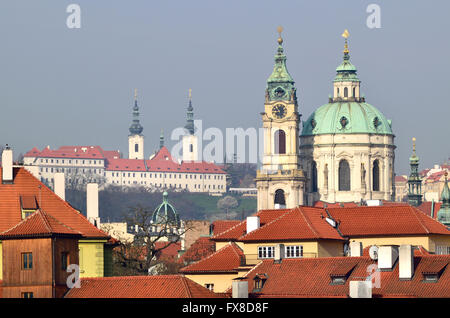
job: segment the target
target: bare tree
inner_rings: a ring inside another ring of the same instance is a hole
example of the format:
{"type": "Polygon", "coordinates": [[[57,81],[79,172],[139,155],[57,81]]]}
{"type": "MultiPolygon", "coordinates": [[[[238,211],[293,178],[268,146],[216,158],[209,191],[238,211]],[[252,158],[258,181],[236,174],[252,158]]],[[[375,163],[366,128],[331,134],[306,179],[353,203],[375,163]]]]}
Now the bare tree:
{"type": "Polygon", "coordinates": [[[121,270],[121,274],[130,275],[167,274],[174,271],[175,265],[169,260],[160,257],[164,251],[182,240],[184,235],[189,229],[182,224],[175,224],[172,220],[159,218],[158,224],[152,223],[152,217],[153,211],[139,205],[132,208],[124,218],[128,225],[137,229],[133,242],[121,242],[119,246],[114,250],[114,258],[115,264],[121,270]]]}
{"type": "Polygon", "coordinates": [[[82,173],[80,168],[73,168],[65,172],[65,178],[66,188],[68,189],[81,190],[85,190],[86,183],[97,183],[101,187],[105,185],[106,181],[106,177],[99,173],[95,173],[90,169],[82,173]]]}
{"type": "Polygon", "coordinates": [[[230,196],[225,196],[225,197],[219,200],[218,199],[217,206],[218,208],[225,211],[226,212],[226,216],[228,219],[228,214],[229,210],[235,208],[239,206],[238,202],[234,197],[230,196]]]}

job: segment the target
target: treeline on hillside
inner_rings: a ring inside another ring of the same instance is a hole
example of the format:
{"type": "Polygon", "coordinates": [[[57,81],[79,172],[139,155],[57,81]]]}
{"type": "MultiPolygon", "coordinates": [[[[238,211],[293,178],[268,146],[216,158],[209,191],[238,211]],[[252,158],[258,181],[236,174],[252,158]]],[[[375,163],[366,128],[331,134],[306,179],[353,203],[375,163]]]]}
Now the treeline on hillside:
{"type": "MultiPolygon", "coordinates": [[[[217,203],[223,197],[211,196],[207,194],[203,194],[184,192],[169,192],[168,200],[176,209],[181,219],[188,220],[194,220],[237,219],[242,219],[256,211],[256,198],[246,198],[235,196],[238,203],[234,208],[226,211],[221,210],[217,203]]],[[[123,221],[125,216],[129,213],[132,208],[139,206],[153,211],[163,200],[162,192],[149,192],[142,188],[128,188],[122,189],[118,187],[108,187],[103,190],[99,191],[99,212],[102,222],[116,222],[123,221]]],[[[76,209],[86,215],[86,191],[82,190],[66,189],[66,200],[76,209]]]]}
{"type": "Polygon", "coordinates": [[[228,186],[234,188],[239,187],[246,188],[251,187],[255,187],[254,178],[256,177],[256,173],[257,165],[248,163],[235,163],[231,164],[226,164],[224,170],[229,174],[229,179],[228,186]]]}

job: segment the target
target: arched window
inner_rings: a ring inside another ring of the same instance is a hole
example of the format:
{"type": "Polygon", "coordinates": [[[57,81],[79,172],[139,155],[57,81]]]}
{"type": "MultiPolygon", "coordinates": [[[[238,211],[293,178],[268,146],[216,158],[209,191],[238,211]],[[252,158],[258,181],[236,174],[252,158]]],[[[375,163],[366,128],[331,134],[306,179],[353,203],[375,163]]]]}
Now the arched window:
{"type": "Polygon", "coordinates": [[[285,202],[285,195],[284,191],[285,190],[279,189],[275,191],[275,193],[274,204],[277,205],[277,204],[284,207],[286,205],[285,202]]]}
{"type": "Polygon", "coordinates": [[[338,87],[337,89],[337,95],[339,98],[339,96],[340,91],[338,87]]]}
{"type": "Polygon", "coordinates": [[[136,152],[140,151],[138,150],[139,148],[138,144],[135,144],[135,152],[136,152]]]}
{"type": "Polygon", "coordinates": [[[275,149],[275,154],[285,154],[286,152],[286,136],[284,131],[282,130],[277,130],[274,135],[275,149]]]}
{"type": "Polygon", "coordinates": [[[348,97],[348,89],[346,86],[344,89],[344,97],[348,97]]]}
{"type": "Polygon", "coordinates": [[[380,191],[380,176],[379,161],[377,160],[376,159],[373,163],[373,184],[373,191],[380,191]]]}
{"type": "Polygon", "coordinates": [[[312,162],[311,173],[311,191],[313,192],[317,192],[318,188],[317,171],[317,165],[315,161],[312,162]]]}
{"type": "Polygon", "coordinates": [[[353,87],[353,97],[356,97],[356,87],[353,87]]]}
{"type": "Polygon", "coordinates": [[[345,160],[341,160],[339,164],[339,168],[338,172],[339,176],[339,191],[349,191],[351,190],[350,183],[350,168],[349,163],[345,160]]]}
{"type": "Polygon", "coordinates": [[[192,154],[193,150],[193,144],[190,144],[190,151],[192,154]]]}

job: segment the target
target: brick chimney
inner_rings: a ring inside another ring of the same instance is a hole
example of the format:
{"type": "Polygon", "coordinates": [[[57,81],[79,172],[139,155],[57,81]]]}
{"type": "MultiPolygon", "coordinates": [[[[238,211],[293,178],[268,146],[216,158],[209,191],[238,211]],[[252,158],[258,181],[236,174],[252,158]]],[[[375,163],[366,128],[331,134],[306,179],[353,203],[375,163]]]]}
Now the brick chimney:
{"type": "Polygon", "coordinates": [[[2,153],[2,183],[5,184],[9,184],[13,183],[13,152],[7,144],[2,153]]]}
{"type": "Polygon", "coordinates": [[[64,173],[60,172],[54,174],[54,191],[61,199],[65,200],[65,178],[64,173]]]}

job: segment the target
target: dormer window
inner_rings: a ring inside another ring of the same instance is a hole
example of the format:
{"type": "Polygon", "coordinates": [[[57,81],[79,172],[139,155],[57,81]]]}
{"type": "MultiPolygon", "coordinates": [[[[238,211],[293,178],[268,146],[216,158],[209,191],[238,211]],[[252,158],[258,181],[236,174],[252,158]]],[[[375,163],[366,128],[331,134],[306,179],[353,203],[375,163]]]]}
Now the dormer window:
{"type": "Polygon", "coordinates": [[[32,214],[37,211],[38,207],[37,201],[35,196],[20,196],[20,200],[22,216],[22,220],[26,218],[32,214]]]}
{"type": "Polygon", "coordinates": [[[267,274],[263,273],[265,274],[256,274],[256,276],[254,278],[254,287],[253,292],[260,292],[264,286],[265,283],[268,277],[267,274]]]}
{"type": "Polygon", "coordinates": [[[330,274],[331,281],[330,284],[333,285],[344,285],[351,274],[356,265],[355,263],[349,263],[345,264],[339,264],[333,268],[333,269],[330,274]]]}
{"type": "Polygon", "coordinates": [[[436,261],[434,262],[429,264],[423,268],[422,272],[423,278],[423,282],[426,283],[437,283],[442,274],[445,270],[448,264],[448,261],[436,261]]]}

